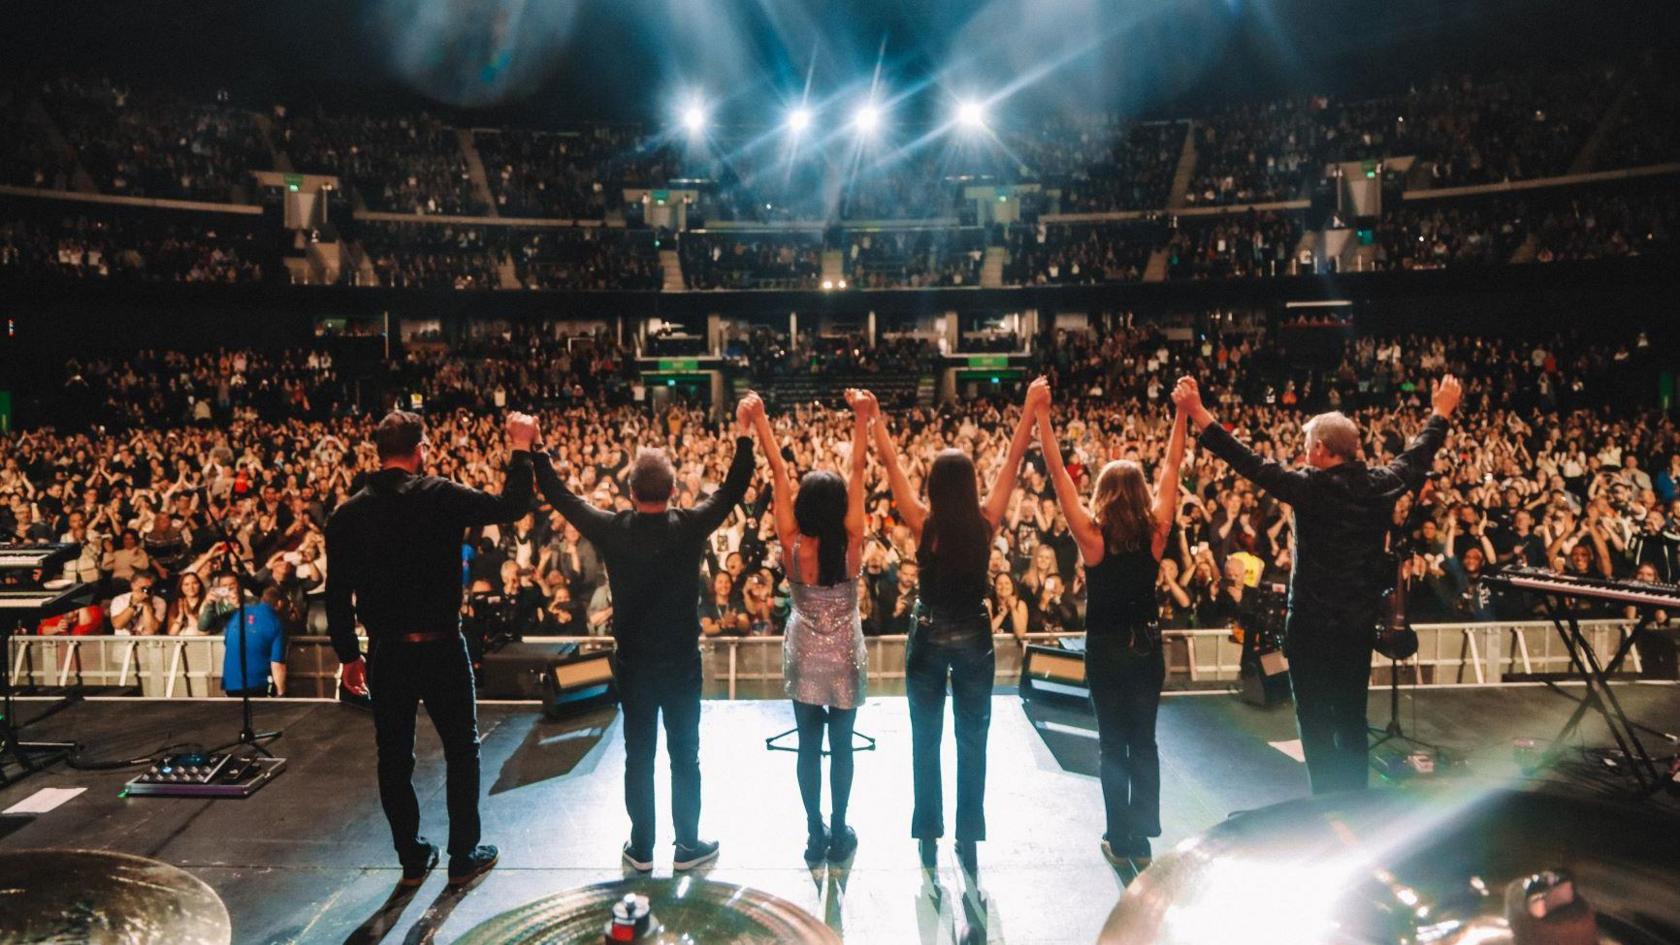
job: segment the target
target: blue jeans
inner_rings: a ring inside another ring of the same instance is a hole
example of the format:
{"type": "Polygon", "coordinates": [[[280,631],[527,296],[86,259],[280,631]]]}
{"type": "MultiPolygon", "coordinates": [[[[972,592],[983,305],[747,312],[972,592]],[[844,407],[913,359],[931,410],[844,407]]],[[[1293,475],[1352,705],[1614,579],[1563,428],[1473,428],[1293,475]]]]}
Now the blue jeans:
{"type": "Polygon", "coordinates": [[[701,778],[698,758],[702,665],[697,648],[692,657],[686,655],[674,660],[635,661],[619,658],[615,669],[622,708],[626,758],[624,790],[626,808],[632,823],[631,844],[639,856],[652,853],[656,829],[654,770],[660,716],[662,712],[672,780],[672,813],[676,843],[690,847],[697,842],[701,800],[701,778]]]}
{"type": "Polygon", "coordinates": [[[911,835],[918,839],[936,839],[944,835],[941,749],[947,681],[952,695],[957,751],[957,801],[956,838],[961,841],[985,840],[984,796],[987,760],[986,755],[995,664],[995,658],[988,626],[983,632],[963,637],[960,642],[934,642],[919,628],[911,633],[906,652],[906,684],[912,732],[914,800],[911,835]]]}

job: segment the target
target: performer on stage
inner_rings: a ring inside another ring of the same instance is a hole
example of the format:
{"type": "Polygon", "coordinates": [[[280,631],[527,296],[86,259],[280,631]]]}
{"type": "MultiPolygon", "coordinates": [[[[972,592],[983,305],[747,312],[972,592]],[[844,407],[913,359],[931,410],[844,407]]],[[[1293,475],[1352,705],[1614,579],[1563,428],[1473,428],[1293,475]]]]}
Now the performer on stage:
{"type": "Polygon", "coordinates": [[[502,495],[496,496],[423,473],[428,445],[421,416],[394,410],[377,425],[373,437],[382,466],[356,494],[336,509],[326,528],[328,630],[343,668],[342,683],[351,694],[371,696],[376,735],[380,794],[407,887],[420,885],[439,859],[436,847],[419,835],[420,813],[412,782],[417,704],[423,700],[443,745],[447,768],[449,884],[462,885],[493,867],[499,855],[496,846],[479,844],[479,750],[473,670],[460,629],[461,581],[460,548],[466,528],[511,522],[528,512],[532,498],[531,447],[538,431],[535,419],[515,412],[506,419],[510,455],[502,495]],[[365,663],[355,633],[358,618],[368,633],[369,650],[365,663]]]}
{"type": "Polygon", "coordinates": [[[771,471],[773,511],[779,546],[790,550],[783,562],[792,595],[783,648],[786,693],[792,701],[797,729],[797,780],[807,816],[808,838],[805,861],[842,863],[856,851],[857,837],[845,820],[853,776],[853,728],[858,707],[865,699],[867,662],[860,611],[858,586],[864,525],[865,478],[870,424],[878,410],[873,395],[849,389],[844,394],[855,415],[847,480],[829,470],[814,470],[803,475],[796,488],[764,409],[755,409],[753,420],[771,471]],[[826,725],[831,759],[832,818],[825,828],[821,810],[822,741],[826,725]]]}
{"type": "Polygon", "coordinates": [[[702,669],[699,644],[700,565],[710,536],[744,498],[754,467],[751,427],[763,404],[755,394],[738,403],[735,454],[725,481],[713,494],[686,510],[671,507],[676,474],[664,450],[643,448],[634,459],[628,483],[634,509],[614,514],[594,507],[570,490],[545,456],[538,454],[535,477],[548,501],[603,555],[614,609],[611,629],[616,642],[615,673],[623,712],[626,755],[625,802],[633,827],[623,851],[624,862],[639,872],[652,871],[656,823],[654,769],[659,720],[663,712],[672,781],[672,813],[675,831],[674,869],[682,872],[716,859],[720,845],[698,838],[701,786],[698,752],[702,669]]]}
{"type": "Polygon", "coordinates": [[[886,468],[896,508],[917,544],[916,560],[920,567],[920,596],[906,651],[906,685],[912,729],[914,799],[911,835],[918,840],[922,865],[930,870],[936,863],[936,840],[945,833],[940,755],[947,681],[951,688],[957,748],[957,853],[962,866],[971,875],[977,874],[977,842],[985,839],[984,799],[987,742],[995,665],[990,622],[985,606],[991,540],[1006,511],[1022,458],[1031,439],[1035,412],[1049,397],[1048,382],[1041,378],[1031,385],[1009,447],[984,504],[979,500],[975,464],[966,452],[946,448],[935,457],[926,475],[927,504],[923,504],[903,469],[884,417],[875,426],[875,441],[886,468]]]}
{"type": "Polygon", "coordinates": [[[1090,511],[1082,504],[1078,487],[1065,468],[1046,401],[1036,415],[1040,442],[1054,489],[1085,565],[1088,599],[1086,673],[1099,736],[1100,774],[1107,820],[1101,850],[1112,865],[1130,864],[1141,871],[1151,860],[1150,838],[1160,835],[1160,774],[1156,721],[1165,669],[1155,591],[1159,567],[1178,508],[1180,467],[1184,453],[1186,414],[1178,409],[1152,497],[1141,466],[1130,460],[1110,461],[1097,476],[1090,511]]]}
{"type": "Polygon", "coordinates": [[[1304,426],[1306,470],[1292,470],[1255,454],[1218,425],[1203,403],[1194,379],[1174,390],[1174,399],[1200,433],[1199,443],[1237,473],[1291,506],[1293,517],[1290,584],[1285,643],[1300,735],[1313,794],[1367,787],[1367,691],[1374,634],[1382,593],[1394,576],[1383,542],[1399,498],[1421,486],[1463,393],[1459,381],[1449,374],[1433,387],[1433,415],[1410,446],[1386,466],[1369,468],[1359,459],[1360,433],[1356,425],[1339,411],[1317,415],[1304,426]]]}

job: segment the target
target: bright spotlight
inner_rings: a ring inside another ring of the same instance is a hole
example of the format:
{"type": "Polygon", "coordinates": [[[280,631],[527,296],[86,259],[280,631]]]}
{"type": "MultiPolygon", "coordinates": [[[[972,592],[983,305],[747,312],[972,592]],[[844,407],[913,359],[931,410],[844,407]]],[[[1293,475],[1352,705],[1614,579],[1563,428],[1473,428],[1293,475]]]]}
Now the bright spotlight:
{"type": "Polygon", "coordinates": [[[873,104],[866,104],[858,109],[854,117],[854,124],[858,131],[864,134],[871,134],[876,131],[880,123],[881,116],[879,108],[873,104]]]}
{"type": "Polygon", "coordinates": [[[684,108],[681,117],[684,127],[692,134],[698,134],[705,128],[706,116],[704,110],[697,104],[690,104],[684,108]]]}
{"type": "Polygon", "coordinates": [[[984,128],[986,123],[984,109],[980,103],[972,101],[964,101],[958,106],[957,116],[958,122],[962,127],[973,130],[984,128]]]}
{"type": "Polygon", "coordinates": [[[808,128],[812,121],[812,115],[809,109],[802,106],[792,110],[787,117],[787,124],[789,129],[796,134],[802,132],[808,128]]]}

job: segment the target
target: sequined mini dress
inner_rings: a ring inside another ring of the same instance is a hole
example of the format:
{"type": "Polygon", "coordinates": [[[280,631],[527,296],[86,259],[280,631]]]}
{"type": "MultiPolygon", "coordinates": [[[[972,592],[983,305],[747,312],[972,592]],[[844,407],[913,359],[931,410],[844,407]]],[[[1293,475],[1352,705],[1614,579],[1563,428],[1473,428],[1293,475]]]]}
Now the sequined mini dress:
{"type": "Polygon", "coordinates": [[[858,576],[832,585],[807,584],[797,580],[800,541],[796,537],[788,573],[792,597],[783,646],[785,694],[796,702],[841,709],[856,708],[866,696],[867,658],[858,603],[858,576]]]}

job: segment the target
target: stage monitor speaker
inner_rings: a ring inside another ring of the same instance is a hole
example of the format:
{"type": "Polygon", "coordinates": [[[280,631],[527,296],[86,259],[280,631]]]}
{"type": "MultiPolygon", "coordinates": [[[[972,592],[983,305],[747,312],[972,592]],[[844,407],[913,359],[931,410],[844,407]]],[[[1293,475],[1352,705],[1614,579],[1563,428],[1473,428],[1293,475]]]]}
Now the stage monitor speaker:
{"type": "Polygon", "coordinates": [[[1291,696],[1288,673],[1288,663],[1281,650],[1272,650],[1259,654],[1257,663],[1244,667],[1241,673],[1240,698],[1246,703],[1258,706],[1269,706],[1289,700],[1291,696]]]}
{"type": "Polygon", "coordinates": [[[1086,679],[1084,650],[1036,644],[1028,644],[1023,660],[1019,688],[1022,697],[1028,699],[1044,697],[1088,703],[1089,691],[1086,679]]]}
{"type": "Polygon", "coordinates": [[[612,700],[616,696],[610,653],[604,650],[584,652],[575,644],[540,644],[519,642],[506,644],[484,655],[480,665],[479,692],[482,697],[496,699],[541,700],[546,715],[556,716],[568,709],[612,700]]]}
{"type": "Polygon", "coordinates": [[[611,656],[608,651],[601,650],[571,655],[549,665],[545,678],[544,712],[550,717],[557,717],[569,711],[612,702],[616,696],[611,656]]]}

